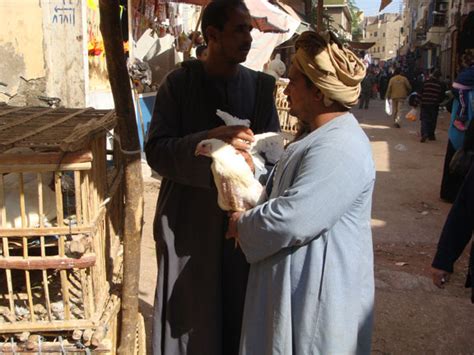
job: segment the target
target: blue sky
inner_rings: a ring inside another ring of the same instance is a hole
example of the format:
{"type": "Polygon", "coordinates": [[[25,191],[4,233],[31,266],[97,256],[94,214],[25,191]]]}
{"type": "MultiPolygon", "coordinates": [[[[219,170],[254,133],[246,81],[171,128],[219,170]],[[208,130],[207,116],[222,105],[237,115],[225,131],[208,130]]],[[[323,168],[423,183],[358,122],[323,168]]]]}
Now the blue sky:
{"type": "MultiPolygon", "coordinates": [[[[365,16],[373,16],[379,14],[380,0],[355,0],[356,6],[363,10],[365,16]]],[[[398,13],[400,4],[401,2],[403,5],[403,0],[393,0],[392,3],[383,10],[382,13],[388,13],[386,12],[394,13],[398,13]]]]}

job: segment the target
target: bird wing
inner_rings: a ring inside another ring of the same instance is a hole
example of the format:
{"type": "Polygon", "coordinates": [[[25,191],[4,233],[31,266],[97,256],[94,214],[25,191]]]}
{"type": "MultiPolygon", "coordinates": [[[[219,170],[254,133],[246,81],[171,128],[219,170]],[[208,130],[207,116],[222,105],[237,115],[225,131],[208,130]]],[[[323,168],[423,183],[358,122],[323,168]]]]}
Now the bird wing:
{"type": "Polygon", "coordinates": [[[284,142],[283,138],[280,134],[273,132],[267,132],[269,133],[258,134],[254,136],[254,141],[251,146],[251,150],[252,154],[259,153],[260,155],[264,154],[268,162],[274,164],[279,160],[284,151],[284,142]]]}
{"type": "Polygon", "coordinates": [[[250,120],[246,119],[241,119],[230,114],[224,111],[217,109],[216,114],[219,117],[224,121],[225,125],[230,126],[240,125],[248,127],[250,127],[250,120]]]}

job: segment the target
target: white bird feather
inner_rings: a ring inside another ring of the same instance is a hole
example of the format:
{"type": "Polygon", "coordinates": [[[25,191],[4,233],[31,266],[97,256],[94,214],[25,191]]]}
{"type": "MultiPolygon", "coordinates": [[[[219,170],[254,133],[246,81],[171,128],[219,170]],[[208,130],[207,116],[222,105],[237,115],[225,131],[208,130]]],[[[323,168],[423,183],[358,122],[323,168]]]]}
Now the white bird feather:
{"type": "Polygon", "coordinates": [[[254,176],[252,171],[242,155],[231,145],[223,141],[216,139],[209,139],[200,142],[196,148],[195,154],[210,157],[212,160],[211,168],[216,186],[218,191],[218,204],[220,208],[226,211],[244,211],[257,205],[264,192],[264,188],[254,176]]]}
{"type": "Polygon", "coordinates": [[[219,117],[225,122],[226,126],[230,126],[239,125],[247,127],[250,127],[250,120],[246,119],[241,119],[230,114],[224,111],[217,109],[216,114],[219,117]]]}
{"type": "MultiPolygon", "coordinates": [[[[259,177],[268,173],[265,164],[267,162],[274,165],[280,158],[284,151],[284,139],[279,133],[271,132],[260,134],[254,135],[254,140],[251,144],[250,151],[255,168],[255,176],[258,180],[259,177]]],[[[217,108],[216,115],[222,119],[227,126],[241,125],[240,126],[250,127],[250,121],[246,119],[241,119],[217,108]]]]}

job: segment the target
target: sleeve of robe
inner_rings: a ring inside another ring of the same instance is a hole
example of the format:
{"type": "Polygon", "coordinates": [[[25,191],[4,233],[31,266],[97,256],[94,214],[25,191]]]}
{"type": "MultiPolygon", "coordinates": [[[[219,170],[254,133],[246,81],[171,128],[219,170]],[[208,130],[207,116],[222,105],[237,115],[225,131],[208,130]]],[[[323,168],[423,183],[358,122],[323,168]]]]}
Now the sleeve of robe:
{"type": "Polygon", "coordinates": [[[145,151],[148,163],[152,169],[162,176],[173,181],[181,184],[204,188],[210,188],[213,183],[210,166],[210,159],[203,157],[195,157],[194,153],[196,145],[201,141],[207,138],[208,131],[204,131],[181,136],[182,128],[183,123],[180,118],[180,114],[179,85],[185,85],[184,80],[175,80],[181,78],[173,71],[165,80],[161,85],[157,94],[154,111],[145,147],[145,151]]]}
{"type": "Polygon", "coordinates": [[[284,248],[303,245],[310,242],[330,229],[350,208],[355,203],[358,196],[370,185],[367,181],[368,173],[364,167],[369,166],[364,162],[365,157],[357,157],[358,150],[354,151],[337,149],[334,144],[319,144],[308,148],[298,165],[293,184],[278,197],[273,198],[243,214],[238,223],[238,228],[241,247],[249,263],[255,263],[275,254],[284,248]]]}
{"type": "Polygon", "coordinates": [[[452,273],[454,264],[460,256],[471,239],[474,228],[474,167],[472,167],[467,176],[449,213],[441,234],[436,253],[432,265],[434,267],[452,273]]]}

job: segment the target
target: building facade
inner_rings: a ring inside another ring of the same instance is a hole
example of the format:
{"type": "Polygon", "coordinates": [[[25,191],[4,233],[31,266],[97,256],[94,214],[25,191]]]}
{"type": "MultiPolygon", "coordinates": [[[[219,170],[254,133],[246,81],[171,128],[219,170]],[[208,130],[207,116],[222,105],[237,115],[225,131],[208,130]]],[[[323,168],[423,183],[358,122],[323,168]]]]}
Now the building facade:
{"type": "Polygon", "coordinates": [[[352,40],[352,18],[349,6],[348,0],[324,0],[324,9],[325,15],[331,19],[328,27],[335,31],[340,37],[346,40],[352,40]]]}
{"type": "Polygon", "coordinates": [[[403,28],[402,16],[395,13],[387,13],[376,16],[365,17],[362,23],[363,33],[363,38],[364,42],[373,42],[375,43],[368,51],[372,59],[372,63],[377,65],[378,63],[394,60],[399,55],[399,51],[405,40],[405,34],[403,28]]]}
{"type": "Polygon", "coordinates": [[[444,78],[451,79],[455,76],[457,58],[458,60],[457,38],[463,19],[469,12],[474,11],[474,0],[405,0],[404,23],[407,34],[405,46],[409,55],[413,56],[416,60],[416,65],[419,70],[428,71],[433,68],[439,68],[444,78]]]}

